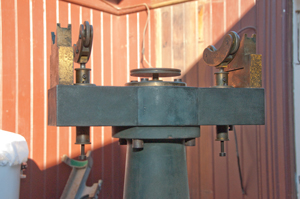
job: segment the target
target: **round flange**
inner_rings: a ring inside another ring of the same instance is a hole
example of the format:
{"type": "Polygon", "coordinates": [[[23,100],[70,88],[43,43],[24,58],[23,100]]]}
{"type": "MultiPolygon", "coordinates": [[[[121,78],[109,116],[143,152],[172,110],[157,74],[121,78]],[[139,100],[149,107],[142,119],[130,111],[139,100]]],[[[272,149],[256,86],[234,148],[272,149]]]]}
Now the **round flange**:
{"type": "Polygon", "coordinates": [[[184,82],[177,82],[173,81],[175,82],[167,81],[142,81],[140,82],[134,81],[124,84],[127,86],[186,86],[186,83],[184,82]]]}
{"type": "Polygon", "coordinates": [[[135,69],[131,70],[131,74],[129,75],[136,77],[152,77],[156,76],[161,77],[170,77],[179,76],[181,75],[181,71],[180,69],[166,68],[143,68],[141,69],[135,69]]]}

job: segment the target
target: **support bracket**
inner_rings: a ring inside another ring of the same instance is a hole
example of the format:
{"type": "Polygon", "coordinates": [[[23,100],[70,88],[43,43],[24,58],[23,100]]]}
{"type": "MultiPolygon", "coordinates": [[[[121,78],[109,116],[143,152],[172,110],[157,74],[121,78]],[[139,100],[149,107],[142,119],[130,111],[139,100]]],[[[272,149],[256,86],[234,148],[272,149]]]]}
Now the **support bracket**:
{"type": "Polygon", "coordinates": [[[86,186],[86,182],[90,172],[93,164],[93,160],[91,154],[93,153],[90,151],[88,151],[86,157],[87,155],[87,159],[84,161],[78,161],[70,158],[66,155],[63,155],[62,160],[64,162],[71,167],[72,167],[72,170],[66,185],[62,194],[61,199],[86,199],[90,198],[97,199],[100,191],[101,190],[102,180],[99,180],[98,183],[94,183],[91,187],[86,186]]]}

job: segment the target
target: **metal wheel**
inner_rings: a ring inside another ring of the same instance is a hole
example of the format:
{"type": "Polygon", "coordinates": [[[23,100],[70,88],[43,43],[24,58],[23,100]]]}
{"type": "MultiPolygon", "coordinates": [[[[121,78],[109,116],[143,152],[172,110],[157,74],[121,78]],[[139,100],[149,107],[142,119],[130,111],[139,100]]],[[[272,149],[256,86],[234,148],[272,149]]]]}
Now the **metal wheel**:
{"type": "Polygon", "coordinates": [[[166,68],[144,68],[140,69],[135,69],[131,70],[131,76],[138,77],[152,77],[156,79],[159,77],[170,77],[179,76],[181,75],[181,71],[180,69],[166,68]]]}

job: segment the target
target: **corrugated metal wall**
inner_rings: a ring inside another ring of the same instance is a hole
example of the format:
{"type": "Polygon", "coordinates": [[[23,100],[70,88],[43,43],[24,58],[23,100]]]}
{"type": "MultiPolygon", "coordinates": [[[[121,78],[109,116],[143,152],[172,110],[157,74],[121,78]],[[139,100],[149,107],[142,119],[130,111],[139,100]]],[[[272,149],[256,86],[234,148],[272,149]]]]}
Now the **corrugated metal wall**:
{"type": "MultiPolygon", "coordinates": [[[[220,198],[224,199],[241,198],[270,198],[274,199],[289,198],[296,198],[295,181],[294,138],[293,119],[292,68],[292,30],[291,26],[292,6],[291,1],[287,0],[271,1],[265,0],[251,1],[229,0],[221,1],[206,1],[198,4],[199,19],[203,19],[203,24],[197,23],[203,27],[203,36],[199,30],[198,35],[204,40],[199,40],[198,53],[202,52],[204,47],[210,44],[219,46],[224,34],[231,30],[238,31],[247,26],[255,27],[257,31],[257,53],[263,54],[263,86],[266,91],[266,126],[237,126],[237,131],[241,162],[243,179],[246,195],[243,195],[240,187],[233,132],[229,133],[230,141],[226,144],[227,158],[220,158],[218,154],[220,150],[219,143],[214,141],[215,137],[215,131],[213,127],[201,126],[201,137],[197,141],[197,148],[188,148],[188,167],[191,198],[220,198]]],[[[202,87],[213,85],[213,74],[214,70],[205,65],[200,55],[195,65],[191,65],[185,72],[185,78],[189,85],[202,87]]],[[[251,27],[243,32],[249,35],[255,32],[251,27]]]]}
{"type": "MultiPolygon", "coordinates": [[[[182,68],[183,77],[189,86],[213,86],[213,69],[205,65],[201,58],[202,51],[209,44],[219,45],[224,34],[230,30],[238,30],[249,25],[257,27],[258,53],[263,54],[263,80],[266,91],[266,126],[237,127],[242,163],[242,169],[247,195],[242,196],[239,184],[234,142],[230,141],[226,146],[228,158],[218,158],[219,144],[214,141],[214,127],[201,126],[201,136],[195,147],[188,148],[188,166],[191,198],[294,198],[294,161],[292,87],[292,71],[290,45],[290,1],[250,0],[212,0],[208,1],[198,1],[152,10],[150,24],[146,36],[146,57],[152,66],[182,68]]],[[[62,164],[60,159],[63,153],[75,158],[79,153],[79,146],[75,145],[75,132],[73,127],[47,127],[47,90],[49,86],[49,73],[51,45],[51,31],[55,31],[57,21],[65,28],[68,23],[72,23],[72,39],[74,44],[77,40],[79,24],[86,20],[90,21],[94,26],[94,40],[92,56],[88,65],[92,70],[92,82],[98,85],[122,85],[130,80],[129,69],[141,67],[139,63],[143,28],[147,17],[146,12],[136,13],[119,17],[56,0],[0,0],[0,11],[0,78],[2,82],[0,88],[0,128],[21,134],[27,139],[30,150],[27,178],[21,181],[21,198],[58,198],[62,192],[70,171],[66,165],[62,164]]],[[[100,198],[122,198],[125,151],[124,147],[118,146],[117,141],[111,137],[111,127],[96,127],[91,130],[92,144],[88,149],[94,150],[94,168],[88,181],[89,185],[99,179],[104,179],[103,188],[100,194],[100,198]]],[[[229,139],[234,140],[231,133],[229,139]]]]}
{"type": "MultiPolygon", "coordinates": [[[[98,85],[107,85],[122,86],[129,81],[129,70],[138,66],[141,48],[142,31],[147,17],[146,12],[132,14],[121,17],[117,17],[60,1],[52,0],[17,0],[13,1],[1,1],[1,31],[2,35],[1,42],[1,65],[0,69],[1,80],[0,99],[1,103],[0,116],[0,128],[21,134],[26,138],[30,151],[27,174],[27,178],[21,181],[21,198],[59,198],[62,192],[70,172],[70,168],[61,162],[62,155],[66,154],[72,157],[78,156],[80,148],[75,144],[75,128],[63,127],[55,128],[47,125],[47,91],[50,85],[49,80],[49,74],[51,46],[51,31],[56,31],[56,23],[61,23],[61,27],[66,27],[68,23],[72,23],[72,39],[75,44],[78,36],[79,24],[86,20],[90,21],[94,26],[94,41],[91,59],[87,67],[92,68],[92,82],[98,85]]],[[[94,165],[95,165],[88,183],[97,182],[100,178],[105,182],[101,194],[102,198],[121,198],[122,194],[125,163],[125,148],[118,146],[117,141],[111,137],[111,127],[96,127],[91,129],[92,145],[86,148],[94,150],[94,165]]],[[[155,58],[149,34],[153,34],[150,27],[146,35],[146,59],[151,63],[155,58]]]]}

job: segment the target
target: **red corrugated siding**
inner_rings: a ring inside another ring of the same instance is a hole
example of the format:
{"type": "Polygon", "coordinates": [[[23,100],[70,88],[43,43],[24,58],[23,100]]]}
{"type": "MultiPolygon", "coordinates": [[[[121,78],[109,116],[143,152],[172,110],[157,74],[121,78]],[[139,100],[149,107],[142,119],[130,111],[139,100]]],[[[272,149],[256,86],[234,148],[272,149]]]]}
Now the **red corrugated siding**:
{"type": "MultiPolygon", "coordinates": [[[[214,141],[214,127],[201,127],[201,135],[198,147],[188,150],[188,158],[193,161],[193,167],[200,168],[199,174],[196,169],[189,169],[189,175],[191,194],[191,198],[283,198],[296,198],[296,194],[294,178],[295,168],[294,151],[293,110],[291,44],[292,46],[291,15],[292,17],[291,1],[256,1],[234,1],[211,1],[204,4],[204,47],[210,44],[220,45],[221,38],[224,34],[224,23],[226,28],[225,32],[232,30],[237,31],[246,26],[255,26],[257,30],[257,52],[263,55],[263,85],[266,90],[266,126],[247,126],[237,127],[238,140],[240,150],[243,179],[247,195],[242,195],[240,187],[236,160],[234,138],[231,132],[229,136],[231,141],[227,143],[228,157],[224,158],[218,157],[219,143],[214,141]],[[196,154],[200,156],[201,161],[197,162],[196,154]],[[198,187],[197,180],[201,181],[198,187]]],[[[198,76],[193,78],[194,82],[198,80],[197,86],[213,86],[213,71],[206,66],[200,56],[197,66],[186,72],[186,80],[195,73],[195,68],[198,68],[198,76]]],[[[252,34],[253,30],[247,30],[248,35],[252,34]]]]}
{"type": "MultiPolygon", "coordinates": [[[[266,125],[237,127],[243,177],[247,195],[242,197],[239,182],[233,133],[229,134],[231,141],[226,144],[227,158],[219,158],[219,143],[215,141],[214,127],[201,126],[201,136],[196,142],[196,147],[187,147],[187,159],[191,199],[222,198],[222,199],[243,198],[255,199],[260,198],[295,198],[293,122],[291,44],[291,0],[274,1],[262,0],[258,1],[252,0],[211,0],[209,1],[190,2],[151,11],[150,25],[146,35],[146,59],[154,66],[158,63],[157,67],[171,67],[182,68],[183,78],[189,86],[207,87],[213,85],[213,69],[205,65],[201,58],[203,49],[209,44],[220,45],[223,36],[230,30],[238,30],[249,25],[257,27],[257,37],[258,53],[263,54],[263,84],[266,90],[266,125]],[[198,30],[199,21],[203,23],[203,30],[198,30]],[[156,29],[157,24],[161,24],[160,30],[156,29]],[[202,10],[203,15],[197,15],[202,10]],[[198,38],[204,39],[198,42],[198,38]]],[[[75,145],[75,129],[67,127],[47,127],[47,89],[49,89],[49,74],[51,46],[51,31],[55,31],[57,21],[65,28],[68,23],[72,23],[72,41],[76,44],[78,33],[79,23],[88,20],[94,25],[94,39],[92,55],[88,67],[92,69],[92,82],[98,85],[108,85],[121,86],[130,79],[128,71],[139,66],[143,30],[147,16],[145,12],[131,14],[118,17],[56,0],[21,0],[7,1],[1,0],[2,37],[0,49],[2,49],[0,71],[1,82],[0,93],[1,108],[0,113],[0,128],[18,133],[26,137],[30,150],[30,155],[28,163],[27,178],[21,180],[21,198],[59,198],[69,175],[70,168],[61,162],[61,155],[67,154],[75,158],[79,153],[79,146],[75,145]]],[[[124,146],[118,146],[117,139],[111,138],[111,127],[91,127],[92,145],[87,148],[94,150],[94,167],[88,181],[89,185],[101,178],[104,182],[99,198],[122,198],[126,151],[124,146]]],[[[249,34],[254,32],[248,29],[249,34]]]]}

